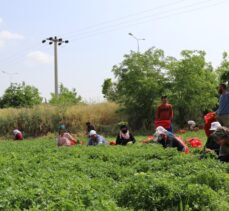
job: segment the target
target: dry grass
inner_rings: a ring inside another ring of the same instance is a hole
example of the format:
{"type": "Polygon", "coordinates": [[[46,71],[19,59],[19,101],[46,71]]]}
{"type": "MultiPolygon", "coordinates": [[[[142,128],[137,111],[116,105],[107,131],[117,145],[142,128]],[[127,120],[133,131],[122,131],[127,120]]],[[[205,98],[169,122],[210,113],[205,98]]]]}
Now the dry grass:
{"type": "Polygon", "coordinates": [[[11,108],[7,109],[0,109],[0,136],[6,136],[11,134],[14,128],[18,128],[24,132],[28,136],[35,136],[46,135],[51,132],[52,133],[56,131],[60,123],[64,123],[71,132],[80,134],[85,131],[85,122],[89,121],[96,125],[97,130],[101,130],[105,127],[111,127],[115,125],[120,121],[120,117],[117,113],[118,105],[111,103],[99,103],[101,104],[83,105],[78,105],[72,106],[62,107],[47,105],[42,105],[31,108],[27,108],[15,109],[11,108]]]}

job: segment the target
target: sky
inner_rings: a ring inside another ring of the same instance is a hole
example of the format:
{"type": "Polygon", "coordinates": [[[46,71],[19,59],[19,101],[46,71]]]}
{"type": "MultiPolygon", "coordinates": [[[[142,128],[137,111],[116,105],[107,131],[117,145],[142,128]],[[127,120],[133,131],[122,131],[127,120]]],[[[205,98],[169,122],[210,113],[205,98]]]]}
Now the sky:
{"type": "Polygon", "coordinates": [[[180,52],[185,49],[194,50],[205,50],[207,54],[206,59],[216,67],[221,63],[223,51],[229,51],[229,29],[228,25],[229,15],[229,0],[111,0],[67,0],[63,1],[57,0],[0,0],[0,96],[2,96],[6,88],[12,83],[19,83],[23,81],[38,88],[43,98],[50,99],[50,93],[54,91],[54,76],[53,45],[42,44],[41,40],[54,36],[68,40],[69,44],[64,44],[58,47],[58,67],[59,83],[70,89],[75,88],[77,92],[86,102],[100,102],[104,100],[101,89],[104,79],[113,77],[112,66],[121,63],[124,55],[137,50],[137,41],[127,33],[131,33],[138,38],[144,38],[144,41],[139,41],[140,51],[143,52],[153,46],[164,50],[167,56],[179,57],[180,52]]]}

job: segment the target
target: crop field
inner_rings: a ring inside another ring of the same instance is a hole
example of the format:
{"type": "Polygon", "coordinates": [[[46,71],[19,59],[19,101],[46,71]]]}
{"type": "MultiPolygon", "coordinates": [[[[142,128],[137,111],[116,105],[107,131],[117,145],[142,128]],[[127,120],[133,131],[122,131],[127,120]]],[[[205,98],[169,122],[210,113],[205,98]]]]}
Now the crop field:
{"type": "MultiPolygon", "coordinates": [[[[0,141],[0,210],[139,210],[178,211],[200,210],[225,211],[229,210],[229,164],[220,162],[212,158],[198,160],[199,154],[194,150],[188,155],[177,152],[176,149],[164,149],[160,146],[155,144],[139,144],[144,137],[137,137],[139,143],[127,146],[107,146],[87,147],[86,145],[70,147],[57,147],[54,139],[43,138],[18,142],[10,141],[0,141]]],[[[199,132],[194,134],[188,133],[184,137],[197,136],[205,139],[203,132],[199,132]]]]}

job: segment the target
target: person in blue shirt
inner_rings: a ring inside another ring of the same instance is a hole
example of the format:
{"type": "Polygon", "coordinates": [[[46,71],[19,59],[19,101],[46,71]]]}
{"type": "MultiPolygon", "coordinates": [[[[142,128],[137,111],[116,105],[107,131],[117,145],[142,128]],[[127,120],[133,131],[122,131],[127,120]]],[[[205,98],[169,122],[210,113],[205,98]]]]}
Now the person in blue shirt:
{"type": "Polygon", "coordinates": [[[91,130],[89,133],[89,137],[88,146],[94,146],[102,144],[107,144],[107,142],[103,136],[97,134],[95,130],[91,130]]]}
{"type": "Polygon", "coordinates": [[[221,126],[228,127],[229,129],[229,92],[228,94],[226,84],[220,84],[218,90],[219,94],[221,95],[219,101],[219,107],[216,112],[217,117],[216,117],[218,121],[223,125],[221,126]]]}

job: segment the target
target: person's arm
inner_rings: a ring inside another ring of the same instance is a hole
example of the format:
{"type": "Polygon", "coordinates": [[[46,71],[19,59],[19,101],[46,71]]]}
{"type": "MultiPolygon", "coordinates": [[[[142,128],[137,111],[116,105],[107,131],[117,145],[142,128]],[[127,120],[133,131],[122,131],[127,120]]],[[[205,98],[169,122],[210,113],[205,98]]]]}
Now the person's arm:
{"type": "Polygon", "coordinates": [[[120,145],[121,143],[120,135],[118,133],[116,140],[116,145],[120,145]]]}
{"type": "Polygon", "coordinates": [[[136,140],[134,136],[133,137],[132,133],[130,133],[130,139],[134,144],[136,141],[136,140]]]}
{"type": "Polygon", "coordinates": [[[184,152],[185,151],[185,147],[178,139],[174,137],[173,140],[173,146],[177,148],[178,151],[180,151],[184,152]]]}
{"type": "Polygon", "coordinates": [[[89,138],[87,146],[89,146],[93,145],[92,142],[91,138],[90,140],[89,138]]]}

